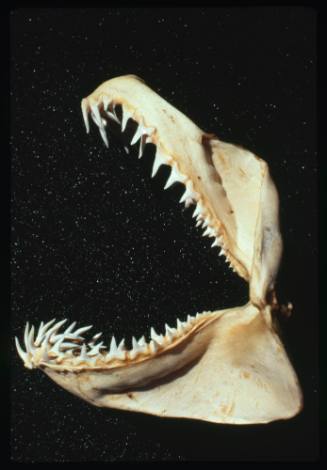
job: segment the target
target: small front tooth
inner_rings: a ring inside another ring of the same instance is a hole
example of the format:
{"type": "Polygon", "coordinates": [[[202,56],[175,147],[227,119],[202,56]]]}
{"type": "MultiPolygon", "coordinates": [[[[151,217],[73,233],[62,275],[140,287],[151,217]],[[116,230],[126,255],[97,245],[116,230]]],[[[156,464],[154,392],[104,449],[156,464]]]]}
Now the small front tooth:
{"type": "Polygon", "coordinates": [[[141,124],[139,125],[138,125],[137,129],[131,141],[131,145],[133,145],[138,141],[141,136],[142,138],[143,133],[143,129],[141,124]]]}
{"type": "Polygon", "coordinates": [[[123,133],[125,129],[128,121],[132,116],[132,114],[123,107],[125,106],[122,106],[122,117],[121,126],[121,130],[123,133]]]}
{"type": "Polygon", "coordinates": [[[153,164],[152,172],[151,177],[154,177],[156,174],[159,168],[162,164],[167,164],[167,160],[165,156],[157,149],[156,152],[153,164]]]}
{"type": "Polygon", "coordinates": [[[165,189],[169,188],[170,186],[176,182],[183,182],[186,180],[186,176],[181,174],[178,170],[176,164],[174,164],[173,166],[172,164],[171,172],[169,177],[164,188],[165,189]]]}
{"type": "Polygon", "coordinates": [[[83,118],[86,129],[87,134],[89,133],[90,129],[89,123],[88,108],[87,102],[84,98],[81,103],[83,118]]]}
{"type": "Polygon", "coordinates": [[[194,322],[195,318],[192,316],[188,315],[187,317],[187,321],[190,325],[191,324],[194,322]]]}
{"type": "Polygon", "coordinates": [[[177,330],[180,334],[181,333],[185,330],[185,324],[178,319],[177,320],[177,330]]]}
{"type": "Polygon", "coordinates": [[[219,244],[217,238],[216,238],[211,246],[212,247],[219,246],[219,244]]]}

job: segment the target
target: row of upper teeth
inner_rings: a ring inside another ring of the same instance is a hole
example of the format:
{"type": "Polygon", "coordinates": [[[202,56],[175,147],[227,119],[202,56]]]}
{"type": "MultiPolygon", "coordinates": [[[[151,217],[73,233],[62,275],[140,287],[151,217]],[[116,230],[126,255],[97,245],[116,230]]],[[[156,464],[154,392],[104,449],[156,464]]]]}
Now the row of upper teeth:
{"type": "Polygon", "coordinates": [[[83,327],[73,331],[76,325],[75,321],[63,332],[59,334],[59,330],[67,320],[66,319],[56,323],[54,319],[45,324],[41,323],[36,335],[34,326],[29,327],[29,323],[26,324],[24,335],[25,351],[21,346],[17,337],[15,337],[15,341],[17,350],[26,367],[31,368],[36,367],[41,363],[51,363],[56,364],[68,359],[72,361],[72,365],[76,366],[83,363],[90,365],[95,365],[100,358],[101,362],[109,363],[114,360],[133,360],[140,355],[153,355],[171,344],[175,341],[180,338],[198,324],[199,320],[211,314],[210,312],[197,313],[195,316],[188,316],[185,323],[177,319],[176,329],[165,325],[165,335],[157,334],[152,327],[150,331],[151,340],[147,343],[143,335],[138,341],[133,337],[131,350],[126,350],[124,338],[118,345],[114,336],[112,338],[108,349],[102,342],[96,342],[103,333],[98,333],[93,336],[90,341],[86,342],[81,334],[89,330],[92,326],[83,327]]]}
{"type": "MultiPolygon", "coordinates": [[[[204,230],[203,236],[213,237],[214,240],[211,246],[220,248],[219,256],[225,255],[227,262],[233,271],[235,271],[234,267],[229,258],[227,253],[227,249],[224,243],[224,239],[219,227],[203,204],[199,193],[195,191],[192,181],[185,175],[180,172],[177,164],[172,157],[165,155],[157,146],[152,170],[151,177],[155,176],[160,166],[164,164],[171,166],[171,173],[163,189],[167,189],[177,182],[185,184],[185,190],[179,202],[184,203],[187,208],[192,204],[197,204],[193,215],[196,219],[196,226],[202,226],[204,230]]],[[[88,114],[90,112],[92,119],[99,129],[100,134],[106,146],[108,147],[108,141],[105,128],[108,122],[101,117],[98,104],[92,103],[89,107],[84,100],[82,106],[83,116],[87,132],[88,134],[90,129],[89,125],[88,114]]],[[[122,117],[120,121],[115,110],[114,102],[109,100],[108,96],[104,96],[101,105],[108,118],[120,124],[123,133],[126,128],[129,119],[135,119],[134,115],[127,110],[124,106],[121,106],[122,117]]],[[[131,145],[134,145],[139,139],[140,143],[138,157],[142,157],[145,145],[152,142],[151,136],[155,128],[147,128],[140,122],[131,141],[131,145]]]]}

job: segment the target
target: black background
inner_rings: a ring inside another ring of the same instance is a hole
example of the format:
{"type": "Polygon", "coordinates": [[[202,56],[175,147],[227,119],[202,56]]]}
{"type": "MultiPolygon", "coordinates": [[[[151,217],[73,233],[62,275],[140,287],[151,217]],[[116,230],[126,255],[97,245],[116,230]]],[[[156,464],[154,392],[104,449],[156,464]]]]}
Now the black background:
{"type": "Polygon", "coordinates": [[[318,457],[317,392],[317,252],[316,51],[316,12],[310,8],[294,7],[225,8],[110,8],[102,10],[57,9],[19,9],[11,12],[11,128],[12,188],[11,277],[12,281],[11,438],[11,457],[16,461],[222,460],[312,460],[318,457]],[[242,305],[247,299],[247,285],[232,273],[191,219],[192,209],[184,209],[177,202],[182,192],[180,186],[162,191],[169,172],[164,166],[154,180],[149,177],[153,155],[149,149],[140,161],[133,150],[128,156],[119,141],[112,137],[110,149],[106,150],[95,128],[86,136],[80,110],[80,99],[92,92],[102,81],[128,73],[138,74],[149,85],[206,131],[215,133],[220,139],[242,145],[267,160],[280,195],[281,224],[285,247],[278,283],[280,302],[292,301],[295,310],[289,319],[279,318],[283,341],[300,380],[304,395],[304,408],[300,415],[288,421],[254,426],[228,426],[188,420],[161,419],[145,415],[92,407],[59,387],[40,372],[25,369],[14,348],[14,335],[21,337],[26,320],[38,325],[41,320],[68,318],[78,321],[80,326],[92,323],[95,331],[102,331],[108,343],[112,334],[129,339],[149,332],[150,325],[161,331],[165,322],[173,325],[177,316],[182,319],[198,311],[242,305]]]}

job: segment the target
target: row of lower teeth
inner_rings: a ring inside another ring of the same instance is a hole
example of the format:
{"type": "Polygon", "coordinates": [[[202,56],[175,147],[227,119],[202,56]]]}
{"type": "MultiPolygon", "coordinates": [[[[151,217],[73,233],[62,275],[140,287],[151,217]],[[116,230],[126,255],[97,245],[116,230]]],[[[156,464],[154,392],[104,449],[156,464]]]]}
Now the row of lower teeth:
{"type": "Polygon", "coordinates": [[[131,350],[126,350],[124,338],[117,346],[116,337],[112,337],[109,348],[103,345],[103,342],[96,342],[103,333],[98,333],[92,337],[90,341],[86,343],[81,334],[89,330],[92,326],[83,327],[73,331],[77,322],[73,322],[63,333],[59,334],[58,331],[67,320],[63,320],[54,324],[54,319],[45,324],[42,321],[36,335],[34,326],[29,327],[29,323],[26,324],[24,335],[25,351],[21,347],[17,337],[15,339],[17,351],[27,367],[31,368],[37,364],[50,362],[59,363],[64,359],[72,359],[74,366],[82,363],[93,364],[99,359],[103,362],[110,362],[116,360],[132,360],[141,355],[154,355],[158,350],[163,349],[181,337],[197,324],[199,320],[206,316],[210,315],[210,312],[204,312],[195,316],[188,316],[185,323],[177,319],[176,328],[172,328],[165,324],[165,335],[157,334],[152,327],[150,331],[151,340],[148,344],[143,335],[138,341],[133,337],[131,350]]]}

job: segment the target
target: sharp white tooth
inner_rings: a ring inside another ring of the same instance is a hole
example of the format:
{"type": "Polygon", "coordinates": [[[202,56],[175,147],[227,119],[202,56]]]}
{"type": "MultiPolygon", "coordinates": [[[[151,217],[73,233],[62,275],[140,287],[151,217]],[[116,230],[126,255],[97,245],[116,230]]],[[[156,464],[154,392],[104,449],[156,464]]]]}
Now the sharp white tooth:
{"type": "Polygon", "coordinates": [[[96,334],[92,337],[92,341],[95,341],[101,337],[102,333],[103,332],[100,332],[96,334]]]}
{"type": "Polygon", "coordinates": [[[178,170],[176,165],[172,165],[170,175],[164,187],[164,189],[170,188],[169,187],[176,182],[183,182],[186,180],[186,176],[181,174],[178,170]]]}
{"type": "Polygon", "coordinates": [[[155,331],[153,327],[151,327],[150,332],[151,339],[155,340],[157,343],[162,344],[163,340],[163,335],[158,335],[155,331]]]}
{"type": "Polygon", "coordinates": [[[64,341],[64,337],[65,336],[61,335],[54,345],[49,351],[49,353],[52,353],[58,356],[61,354],[60,349],[60,347],[63,341],[64,341]]]}
{"type": "Polygon", "coordinates": [[[138,345],[142,347],[146,345],[145,337],[143,335],[138,341],[138,345]]]}
{"type": "Polygon", "coordinates": [[[210,227],[208,227],[209,231],[209,237],[216,237],[216,230],[214,228],[210,227]]]}
{"type": "Polygon", "coordinates": [[[192,216],[193,218],[196,217],[201,216],[203,209],[203,207],[199,200],[196,206],[195,210],[192,216]]]}
{"type": "Polygon", "coordinates": [[[81,347],[78,344],[70,342],[63,342],[61,345],[61,350],[71,349],[71,350],[75,349],[79,349],[81,347]]]}
{"type": "Polygon", "coordinates": [[[222,248],[219,254],[219,256],[226,255],[226,253],[224,249],[222,248]]]}
{"type": "Polygon", "coordinates": [[[94,345],[91,349],[87,354],[89,355],[87,356],[94,356],[99,354],[101,348],[103,348],[103,342],[101,342],[96,345],[94,345]]]}
{"type": "Polygon", "coordinates": [[[109,148],[109,145],[106,133],[106,131],[103,126],[101,127],[99,127],[99,132],[103,140],[106,147],[109,148]]]}
{"type": "Polygon", "coordinates": [[[28,338],[29,334],[29,322],[27,322],[25,326],[24,335],[24,340],[25,348],[28,354],[29,350],[29,342],[28,338]]]}
{"type": "Polygon", "coordinates": [[[207,227],[205,231],[202,236],[206,236],[210,234],[211,232],[210,227],[207,227]]]}
{"type": "Polygon", "coordinates": [[[106,112],[106,113],[109,117],[111,119],[117,123],[118,124],[120,124],[120,122],[118,118],[115,113],[108,110],[104,112],[106,112]]]}
{"type": "Polygon", "coordinates": [[[36,338],[35,342],[35,346],[38,347],[40,344],[46,333],[48,328],[55,322],[55,319],[53,319],[44,325],[43,322],[41,322],[36,338]]]}
{"type": "Polygon", "coordinates": [[[151,177],[154,177],[156,174],[159,168],[162,164],[167,164],[167,159],[157,148],[153,164],[152,172],[151,177]]]}
{"type": "Polygon", "coordinates": [[[128,121],[132,116],[133,115],[122,106],[122,117],[121,126],[121,130],[123,133],[125,129],[128,121]]]}
{"type": "Polygon", "coordinates": [[[140,141],[139,151],[138,156],[139,159],[142,157],[146,141],[146,139],[145,135],[142,135],[140,141]]]}
{"type": "Polygon", "coordinates": [[[201,224],[202,226],[202,220],[200,220],[196,223],[196,227],[200,226],[201,224]]]}
{"type": "Polygon", "coordinates": [[[75,331],[74,334],[76,337],[79,336],[80,336],[80,334],[85,332],[92,328],[93,326],[94,325],[90,325],[88,326],[82,327],[75,331]]]}
{"type": "Polygon", "coordinates": [[[219,246],[219,244],[217,238],[216,238],[211,246],[212,247],[219,246]]]}
{"type": "Polygon", "coordinates": [[[89,121],[88,111],[88,107],[87,103],[85,99],[83,99],[81,103],[83,118],[86,129],[86,131],[88,134],[90,130],[89,121]]]}
{"type": "Polygon", "coordinates": [[[96,104],[92,104],[91,106],[92,114],[91,114],[94,121],[98,126],[100,128],[102,128],[103,127],[102,120],[98,107],[96,104]]]}
{"type": "Polygon", "coordinates": [[[109,353],[110,353],[112,357],[114,357],[118,349],[117,346],[116,340],[114,336],[113,336],[111,340],[110,346],[110,350],[109,353]]]}
{"type": "Polygon", "coordinates": [[[19,355],[23,361],[25,363],[29,362],[28,358],[28,354],[21,348],[19,341],[17,337],[15,337],[15,342],[17,351],[19,355]]]}
{"type": "Polygon", "coordinates": [[[186,323],[182,322],[178,319],[177,320],[177,330],[179,333],[183,333],[185,329],[186,325],[186,323]]]}
{"type": "Polygon", "coordinates": [[[68,319],[65,319],[61,321],[52,326],[47,332],[43,341],[48,342],[51,335],[57,332],[60,328],[67,320],[68,319]]]}
{"type": "Polygon", "coordinates": [[[143,129],[141,123],[137,128],[135,133],[134,136],[131,141],[131,145],[133,145],[138,141],[141,136],[142,138],[143,133],[143,129]]]}
{"type": "Polygon", "coordinates": [[[126,354],[125,341],[126,340],[122,339],[118,346],[116,354],[116,356],[118,359],[122,359],[122,360],[126,358],[126,354]]]}

